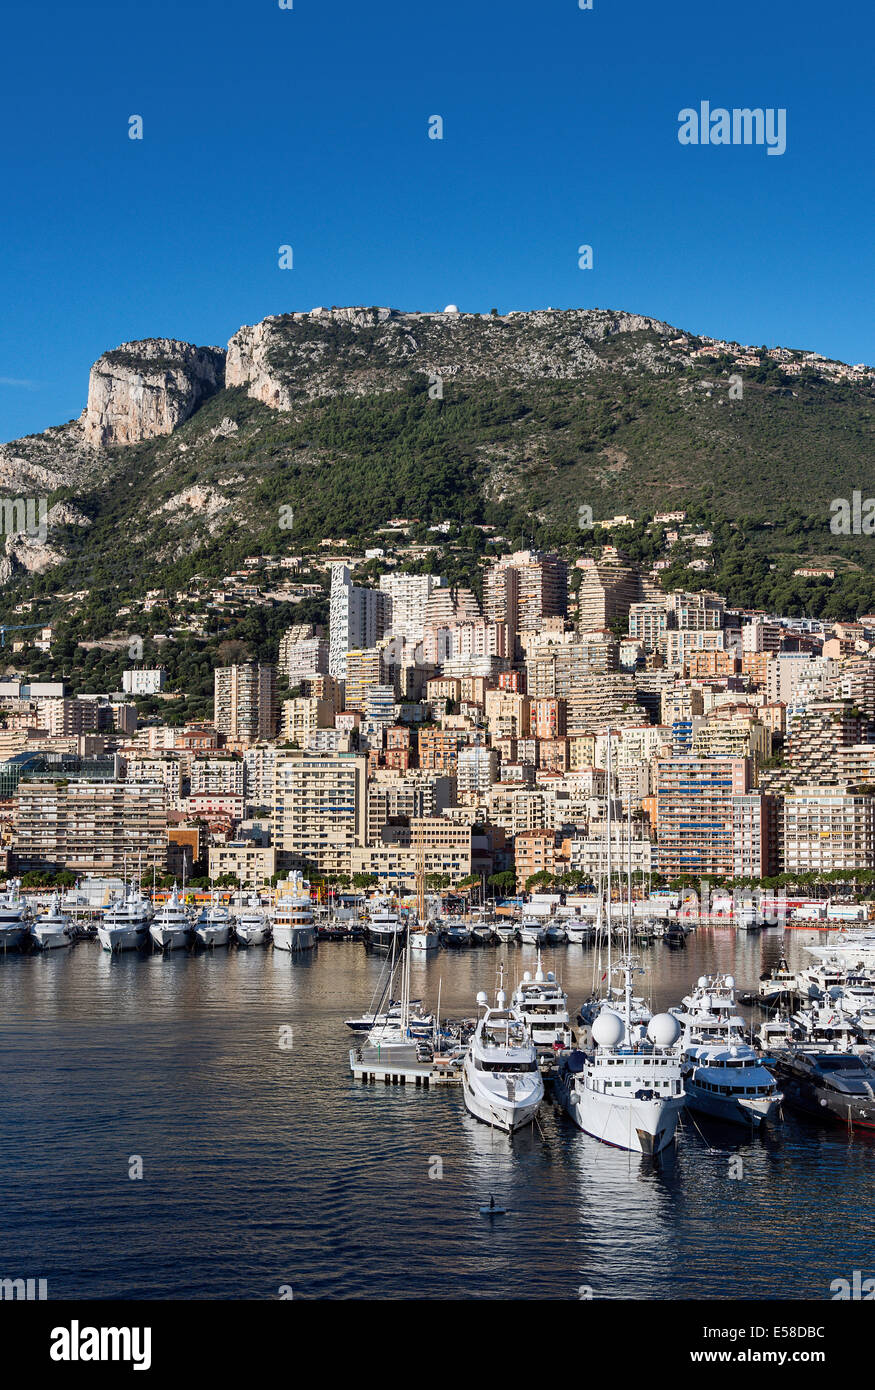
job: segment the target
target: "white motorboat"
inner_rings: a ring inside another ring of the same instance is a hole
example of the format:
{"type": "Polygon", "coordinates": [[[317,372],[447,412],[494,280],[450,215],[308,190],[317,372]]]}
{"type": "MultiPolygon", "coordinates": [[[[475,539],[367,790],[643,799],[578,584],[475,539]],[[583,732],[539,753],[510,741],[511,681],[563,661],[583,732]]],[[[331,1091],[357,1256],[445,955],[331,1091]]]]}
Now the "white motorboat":
{"type": "Polygon", "coordinates": [[[273,946],[277,949],[294,953],[312,949],[316,944],[317,936],[309,882],[303,879],[301,872],[291,872],[286,881],[278,885],[272,917],[273,946]]]}
{"type": "Polygon", "coordinates": [[[763,974],[758,983],[758,995],[763,1004],[770,1007],[776,1007],[796,993],[797,981],[796,973],[790,970],[783,952],[777,966],[770,971],[763,974]]]}
{"type": "Polygon", "coordinates": [[[408,939],[410,950],[416,953],[434,953],[440,948],[440,938],[438,932],[430,929],[427,925],[409,931],[408,939]]]}
{"type": "Polygon", "coordinates": [[[831,998],[823,1001],[811,1001],[808,1006],[791,1015],[791,1022],[802,1048],[822,1052],[853,1052],[863,1048],[857,1029],[849,1016],[841,1012],[831,998]]]}
{"type": "Polygon", "coordinates": [[[192,927],[188,913],[174,885],[171,895],[163,905],[158,909],[149,926],[149,933],[156,947],[164,951],[169,951],[183,948],[189,945],[192,937],[192,927]]]}
{"type": "Polygon", "coordinates": [[[553,945],[564,944],[568,939],[566,927],[554,920],[548,923],[545,932],[545,940],[546,944],[553,945]]]}
{"type": "Polygon", "coordinates": [[[567,940],[569,944],[584,944],[593,933],[593,923],[583,918],[571,918],[566,921],[565,926],[567,940]]]}
{"type": "Polygon", "coordinates": [[[236,915],[234,921],[234,935],[238,945],[245,947],[264,944],[270,937],[270,928],[266,912],[263,908],[259,896],[253,892],[248,902],[236,915]]]}
{"type": "Polygon", "coordinates": [[[858,1038],[867,1042],[871,1046],[875,1046],[875,987],[868,976],[860,977],[849,976],[842,988],[831,990],[831,998],[837,1009],[849,1018],[857,1033],[858,1038]]]}
{"type": "Polygon", "coordinates": [[[520,938],[523,944],[534,945],[543,945],[547,937],[547,928],[544,922],[536,918],[530,917],[523,917],[519,930],[520,938]]]}
{"type": "Polygon", "coordinates": [[[814,965],[805,966],[797,973],[797,993],[805,1000],[821,1000],[829,998],[834,990],[843,987],[849,973],[849,962],[840,960],[834,957],[820,958],[814,965]]]}
{"type": "Polygon", "coordinates": [[[507,943],[517,940],[518,932],[517,924],[513,921],[505,918],[496,920],[495,930],[500,942],[507,943]]]}
{"type": "Polygon", "coordinates": [[[768,1055],[783,1051],[797,1043],[797,1035],[793,1024],[786,1015],[763,1020],[754,1033],[754,1041],[764,1054],[768,1055]]]}
{"type": "Polygon", "coordinates": [[[148,942],[152,908],[137,886],[132,885],[122,898],[109,903],[97,928],[97,936],[103,949],[113,952],[138,949],[148,942]]]}
{"type": "Polygon", "coordinates": [[[229,910],[217,901],[215,895],[211,894],[210,904],[202,909],[194,924],[194,940],[208,949],[229,945],[231,933],[231,920],[229,910]]]}
{"type": "Polygon", "coordinates": [[[505,991],[499,987],[494,1008],[489,1008],[486,994],[482,991],[477,997],[478,1007],[484,1011],[478,1022],[466,1054],[462,1070],[463,1092],[466,1108],[474,1116],[487,1124],[511,1134],[534,1120],[544,1095],[544,1086],[538,1063],[536,1048],[520,1015],[512,1008],[507,1008],[505,991]]]}
{"type": "Polygon", "coordinates": [[[537,968],[534,975],[527,970],[511,996],[511,1006],[522,1018],[537,1049],[552,1052],[557,1048],[567,1049],[571,1046],[572,1040],[567,996],[556,979],[553,972],[544,973],[539,949],[537,968]]]}
{"type": "Polygon", "coordinates": [[[38,950],[48,950],[71,946],[72,919],[60,909],[60,896],[54,893],[48,910],[34,919],[30,926],[30,935],[32,943],[38,950]]]}
{"type": "Polygon", "coordinates": [[[20,895],[20,881],[12,880],[7,885],[6,892],[0,895],[0,952],[18,949],[28,936],[31,917],[30,909],[20,895]]]}

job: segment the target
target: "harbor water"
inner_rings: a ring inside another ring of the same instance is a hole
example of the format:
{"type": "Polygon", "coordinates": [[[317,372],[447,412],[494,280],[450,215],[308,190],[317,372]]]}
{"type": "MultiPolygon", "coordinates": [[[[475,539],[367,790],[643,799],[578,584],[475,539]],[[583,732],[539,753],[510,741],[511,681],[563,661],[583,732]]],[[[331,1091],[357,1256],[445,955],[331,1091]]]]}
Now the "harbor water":
{"type": "MultiPolygon", "coordinates": [[[[216,1299],[327,1298],[721,1299],[830,1298],[830,1282],[867,1268],[875,1223],[875,1142],[865,1134],[809,1124],[790,1115],[766,1134],[684,1121],[677,1145],[657,1162],[605,1147],[578,1130],[546,1100],[538,1127],[508,1139],[467,1115],[459,1085],[423,1088],[357,1083],[348,1072],[351,1035],[343,1020],[366,1009],[386,959],[353,942],[326,943],[297,957],[263,948],[112,958],[89,940],[68,951],[0,958],[0,1031],[2,1054],[0,1276],[45,1278],[50,1298],[216,1299]],[[491,1195],[508,1213],[491,1219],[478,1214],[491,1195]]],[[[639,956],[648,973],[635,984],[660,1009],[679,1002],[700,974],[730,970],[743,990],[779,960],[779,931],[746,934],[704,926],[677,952],[659,944],[639,956]]],[[[501,959],[509,985],[537,960],[532,946],[442,951],[412,965],[412,994],[434,1009],[441,984],[441,1015],[473,1017],[477,990],[494,994],[501,959]]],[[[572,1017],[593,986],[593,949],[563,945],[542,954],[568,991],[572,1017]]],[[[812,932],[790,931],[786,938],[791,966],[804,964],[812,932]]]]}

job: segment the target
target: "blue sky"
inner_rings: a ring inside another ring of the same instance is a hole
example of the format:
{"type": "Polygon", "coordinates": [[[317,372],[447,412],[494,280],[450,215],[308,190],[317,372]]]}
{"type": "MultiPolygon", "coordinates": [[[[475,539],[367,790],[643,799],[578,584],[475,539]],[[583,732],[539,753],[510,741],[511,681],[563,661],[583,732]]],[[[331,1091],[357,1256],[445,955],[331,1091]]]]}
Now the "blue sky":
{"type": "Polygon", "coordinates": [[[568,0],[298,0],[288,12],[274,0],[107,0],[103,3],[0,4],[5,62],[0,99],[0,441],[58,424],[82,411],[91,361],[121,341],[156,335],[222,345],[241,324],[322,304],[380,304],[416,310],[600,306],[652,314],[689,330],[749,342],[809,347],[851,362],[873,362],[873,214],[870,91],[875,24],[870,4],[816,5],[809,0],[744,0],[727,7],[696,0],[594,0],[591,12],[568,0]],[[787,153],[770,158],[763,147],[680,146],[677,113],[703,100],[714,106],[786,108],[787,153]],[[578,269],[577,247],[592,244],[594,269],[578,269]],[[294,247],[294,270],[278,269],[278,247],[294,247]],[[443,116],[444,140],[428,139],[428,117],[443,116]],[[143,116],[144,140],[128,139],[129,116],[143,116]]]}

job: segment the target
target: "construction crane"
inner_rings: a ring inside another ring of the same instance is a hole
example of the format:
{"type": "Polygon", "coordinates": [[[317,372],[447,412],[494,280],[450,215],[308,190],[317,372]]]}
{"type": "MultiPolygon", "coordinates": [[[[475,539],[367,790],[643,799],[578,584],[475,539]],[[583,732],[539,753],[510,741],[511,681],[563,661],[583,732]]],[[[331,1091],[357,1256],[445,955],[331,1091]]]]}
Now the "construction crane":
{"type": "Polygon", "coordinates": [[[26,630],[46,627],[47,623],[35,623],[37,624],[17,625],[10,625],[0,624],[0,648],[5,647],[5,636],[7,632],[26,630]]]}

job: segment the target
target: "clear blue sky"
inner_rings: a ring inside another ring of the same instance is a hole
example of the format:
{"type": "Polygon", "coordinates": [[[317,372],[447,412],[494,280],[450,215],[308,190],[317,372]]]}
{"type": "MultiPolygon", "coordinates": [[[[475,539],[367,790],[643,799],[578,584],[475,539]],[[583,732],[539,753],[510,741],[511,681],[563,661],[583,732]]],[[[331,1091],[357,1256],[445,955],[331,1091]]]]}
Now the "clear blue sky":
{"type": "Polygon", "coordinates": [[[810,347],[851,362],[873,361],[872,69],[875,34],[871,0],[829,5],[806,0],[744,0],[727,6],[697,0],[595,0],[590,12],[567,0],[299,0],[287,12],[274,0],[22,0],[0,5],[3,45],[0,256],[0,441],[60,423],[82,411],[91,361],[121,341],[156,335],[223,345],[240,324],[321,304],[383,304],[413,310],[600,306],[648,313],[690,330],[747,342],[810,347]],[[679,110],[706,100],[715,106],[787,108],[787,152],[770,158],[763,147],[682,147],[677,140],[679,110]],[[427,121],[435,113],[445,120],[443,141],[428,140],[427,121]],[[578,269],[577,247],[593,245],[594,270],[578,269]],[[294,246],[294,270],[276,265],[281,244],[294,246]],[[128,118],[143,116],[143,142],[128,139],[128,118]]]}

